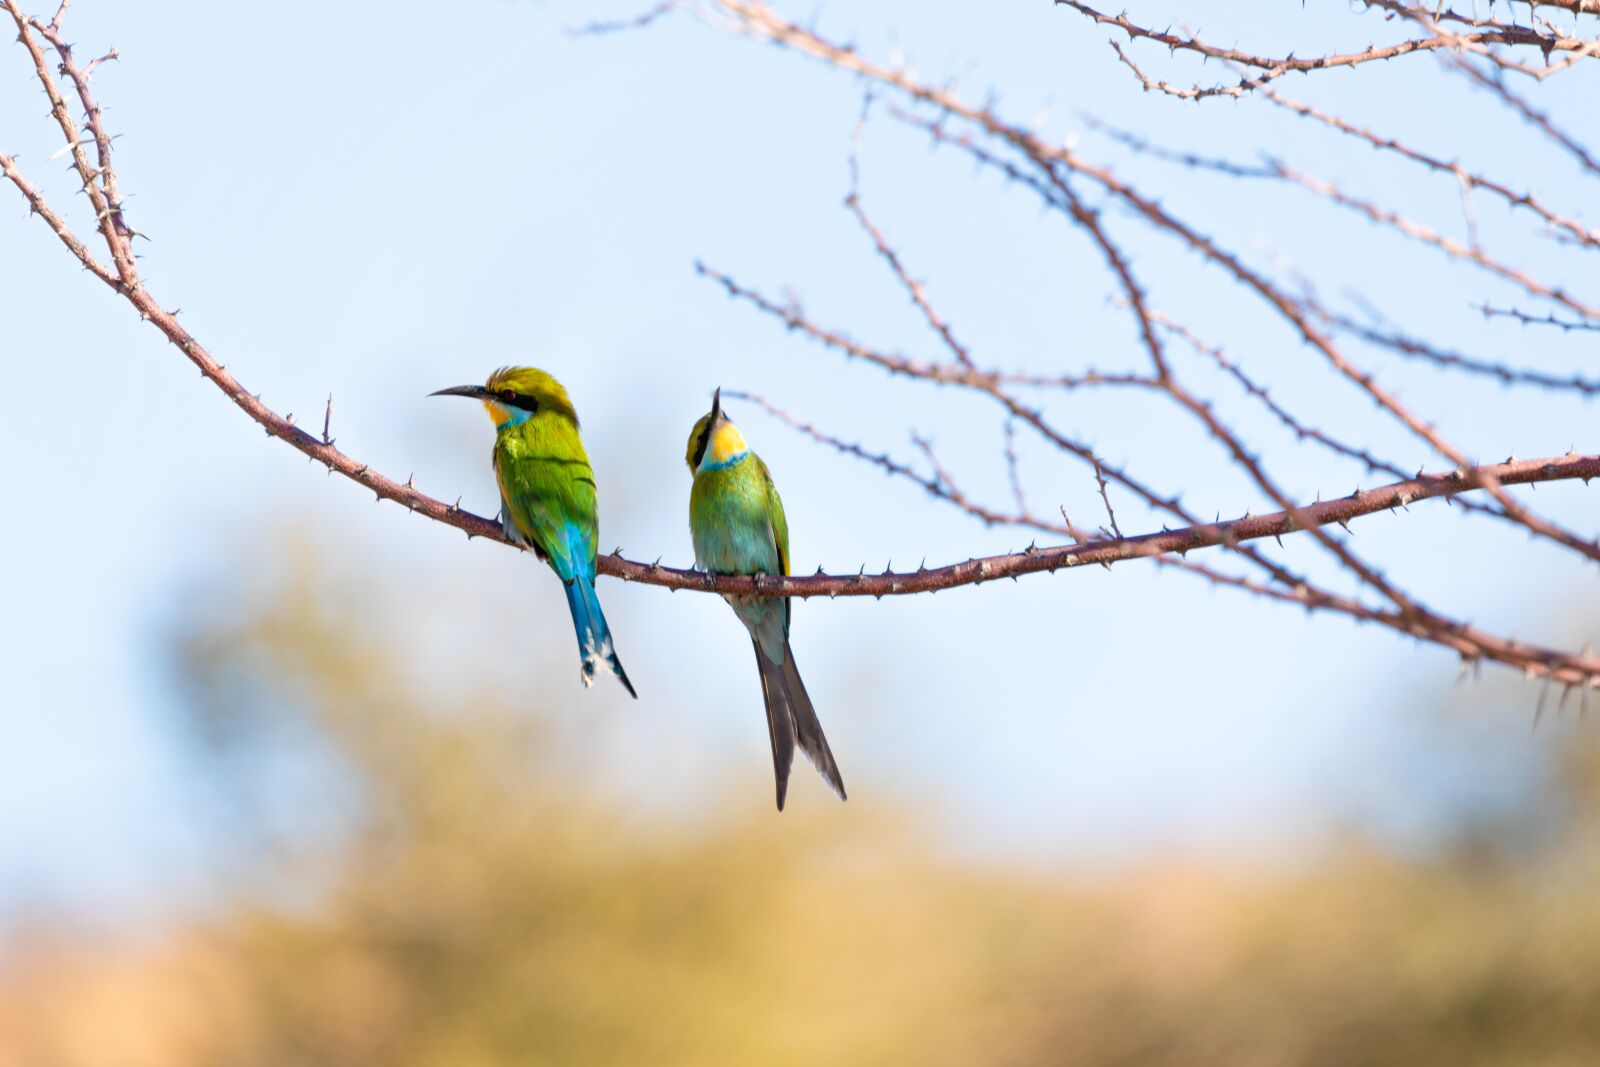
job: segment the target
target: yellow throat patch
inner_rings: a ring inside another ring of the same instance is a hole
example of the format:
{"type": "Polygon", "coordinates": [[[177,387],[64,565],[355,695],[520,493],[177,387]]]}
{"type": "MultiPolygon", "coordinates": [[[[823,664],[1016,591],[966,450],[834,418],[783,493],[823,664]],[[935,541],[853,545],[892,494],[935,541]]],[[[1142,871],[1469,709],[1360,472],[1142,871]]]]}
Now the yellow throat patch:
{"type": "Polygon", "coordinates": [[[732,422],[723,422],[715,431],[706,449],[705,460],[722,465],[749,449],[746,441],[739,429],[732,422]]]}

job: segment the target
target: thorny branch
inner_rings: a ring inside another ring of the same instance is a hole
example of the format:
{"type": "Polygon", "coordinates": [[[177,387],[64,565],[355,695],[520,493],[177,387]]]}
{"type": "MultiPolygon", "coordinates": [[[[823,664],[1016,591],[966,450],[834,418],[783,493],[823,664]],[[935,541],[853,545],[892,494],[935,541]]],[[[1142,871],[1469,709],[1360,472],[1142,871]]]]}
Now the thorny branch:
{"type": "MultiPolygon", "coordinates": [[[[809,57],[865,81],[868,94],[900,95],[907,104],[889,106],[890,115],[1035,194],[1046,211],[1067,217],[1098,254],[1149,361],[1147,373],[1083,371],[1051,377],[985,366],[975,348],[948,344],[949,318],[923,306],[924,288],[911,293],[951,357],[937,361],[869,343],[811,316],[793,301],[779,303],[722,272],[699,268],[729,294],[828,348],[901,377],[986,396],[998,403],[1008,428],[1021,427],[1092,470],[1112,529],[1103,533],[1120,542],[1109,489],[1127,493],[1148,510],[1212,532],[1213,541],[1261,577],[1234,575],[1163,555],[1159,561],[1256,594],[1347,614],[1456,649],[1467,662],[1489,657],[1540,674],[1516,653],[1519,643],[1466,626],[1428,606],[1326,527],[1324,503],[1301,505],[1280,484],[1266,456],[1223,418],[1214,402],[1188,382],[1161,338],[1180,336],[1300,440],[1398,481],[1405,503],[1417,488],[1394,460],[1310,424],[1217,348],[1150,306],[1147,286],[1102,203],[1198,255],[1285,324],[1344,382],[1492,499],[1487,505],[1462,502],[1588,560],[1600,563],[1600,542],[1559,525],[1510,494],[1500,471],[1475,464],[1428,417],[1407,404],[1344,346],[1347,337],[1435,367],[1558,392],[1594,395],[1591,378],[1509,366],[1357,323],[1347,314],[1330,312],[1298,283],[1289,286],[1071,144],[1051,142],[983,105],[780,16],[763,0],[723,0],[707,6],[707,17],[722,27],[809,57]],[[1034,389],[1081,390],[1128,387],[1168,400],[1219,446],[1229,462],[1279,507],[1267,522],[1272,534],[1302,529],[1379,604],[1335,593],[1249,543],[1254,519],[1207,524],[1180,500],[1059,429],[1029,395],[1034,389]]],[[[1521,47],[1592,59],[1592,42],[1536,19],[1525,25],[1378,0],[1365,5],[1417,30],[1417,36],[1355,53],[1300,59],[1212,47],[1196,34],[1159,30],[1066,0],[1063,5],[1139,40],[1214,59],[1242,72],[1239,86],[1173,92],[1189,98],[1253,93],[1418,167],[1456,179],[1470,232],[1463,242],[1374,201],[1270,159],[1263,165],[1238,164],[1121,138],[1124,143],[1186,167],[1216,170],[1236,179],[1281,181],[1366,218],[1382,230],[1427,245],[1573,315],[1580,324],[1600,320],[1600,303],[1510,264],[1482,243],[1468,194],[1477,188],[1539,219],[1575,249],[1600,250],[1593,229],[1511,185],[1278,94],[1266,84],[1290,72],[1306,75],[1415,54],[1437,54],[1451,64],[1483,61],[1499,75],[1532,70],[1506,52],[1521,47]]],[[[790,418],[810,435],[917,484],[986,523],[1031,527],[1099,547],[1080,525],[1030,513],[1017,476],[1015,441],[1008,433],[1004,457],[1015,510],[983,504],[956,484],[926,445],[920,443],[933,475],[924,475],[790,418]]],[[[854,159],[848,205],[903,288],[911,276],[904,258],[865,215],[854,159]]],[[[1524,118],[1570,153],[1553,123],[1536,121],[1530,108],[1524,118]]]]}
{"type": "MultiPolygon", "coordinates": [[[[1071,542],[910,571],[755,578],[707,574],[624,559],[619,552],[600,558],[601,573],[671,589],[800,597],[903,595],[1075,567],[1148,559],[1266,599],[1342,614],[1452,649],[1468,664],[1488,658],[1564,686],[1600,686],[1600,656],[1535,647],[1448,617],[1424,605],[1330,531],[1362,517],[1425,500],[1481,491],[1492,502],[1461,505],[1497,516],[1560,548],[1600,561],[1600,545],[1533,512],[1506,487],[1600,477],[1600,455],[1581,454],[1474,464],[1427,420],[1388,391],[1339,344],[1342,335],[1449,370],[1498,377],[1504,382],[1594,395],[1593,379],[1512,368],[1358,322],[1284,286],[1099,163],[898,69],[883,66],[782,18],[760,0],[708,0],[696,10],[717,25],[811,56],[908,101],[890,113],[1032,192],[1075,225],[1095,247],[1149,361],[1146,373],[1077,370],[1042,373],[984,367],[865,208],[854,151],[846,206],[942,346],[944,359],[920,359],[855,340],[704,266],[699,269],[729,293],[833,350],[899,376],[975,393],[999,405],[1010,504],[991,507],[960,487],[923,438],[915,441],[931,473],[830,434],[756,397],[745,397],[818,442],[868,463],[991,525],[1026,528],[1071,542]],[[1334,372],[1434,451],[1442,470],[1407,477],[1395,462],[1307,423],[1218,347],[1149,305],[1147,284],[1090,192],[1202,257],[1289,325],[1334,372]],[[1056,426],[1032,394],[1104,388],[1133,389],[1166,402],[1194,421],[1278,508],[1270,514],[1211,520],[1056,426]],[[1176,337],[1218,369],[1299,438],[1391,481],[1310,505],[1293,498],[1269,472],[1267,460],[1182,377],[1166,341],[1176,337]],[[1019,433],[1035,437],[1091,472],[1107,521],[1097,530],[1031,511],[1017,448],[1019,433]],[[1336,592],[1267,554],[1258,542],[1306,531],[1367,595],[1336,592]],[[1177,524],[1154,533],[1125,537],[1112,503],[1112,489],[1177,524]],[[1187,559],[1186,552],[1216,547],[1248,569],[1237,573],[1187,559]]],[[[1479,189],[1543,222],[1573,248],[1600,250],[1598,232],[1531,193],[1277,93],[1270,81],[1409,55],[1439,54],[1464,69],[1558,147],[1585,162],[1585,148],[1503,84],[1508,73],[1542,79],[1600,54],[1600,41],[1532,16],[1524,24],[1383,0],[1363,0],[1416,34],[1360,53],[1296,59],[1212,47],[1195,34],[1159,30],[1067,0],[1057,2],[1129,37],[1220,61],[1241,72],[1239,85],[1179,89],[1151,80],[1118,48],[1145,86],[1194,99],[1252,94],[1429,171],[1455,177],[1464,193],[1479,189]],[[1537,69],[1514,55],[1529,48],[1542,53],[1548,65],[1537,69]]],[[[139,276],[108,136],[89,84],[92,73],[116,51],[81,65],[62,36],[65,0],[48,23],[25,15],[16,0],[2,0],[48,99],[110,263],[103,263],[22,173],[13,157],[0,155],[2,174],[88,271],[122,295],[265,432],[386,499],[475,536],[506,543],[498,524],[384,476],[334,446],[329,396],[320,437],[302,430],[251,393],[148,293],[139,276]]],[[[1571,316],[1477,305],[1483,315],[1580,331],[1600,327],[1596,304],[1497,258],[1472,237],[1464,243],[1276,161],[1252,168],[1145,145],[1167,160],[1198,169],[1237,166],[1236,177],[1286,180],[1383,227],[1482,268],[1571,316]]],[[[585,34],[646,26],[681,5],[667,0],[633,21],[593,24],[585,34]]],[[[1597,13],[1594,0],[1551,3],[1579,20],[1597,13]]]]}
{"type": "MultiPolygon", "coordinates": [[[[1110,44],[1120,61],[1132,70],[1144,88],[1189,100],[1243,96],[1289,74],[1310,74],[1441,52],[1482,58],[1497,68],[1543,79],[1600,52],[1600,41],[1561,31],[1547,20],[1533,19],[1527,26],[1496,18],[1460,14],[1448,7],[1413,5],[1390,0],[1358,0],[1365,9],[1380,12],[1416,32],[1387,45],[1373,44],[1360,51],[1307,57],[1262,55],[1208,44],[1197,32],[1174,32],[1141,24],[1125,14],[1109,15],[1077,0],[1052,0],[1055,4],[1069,8],[1099,24],[1123,31],[1129,42],[1142,41],[1221,62],[1241,74],[1237,84],[1181,87],[1148,77],[1115,40],[1110,44]],[[1542,69],[1508,56],[1514,50],[1540,53],[1548,63],[1542,69]],[[1548,59],[1556,52],[1570,57],[1559,64],[1549,64],[1548,59]]],[[[1571,4],[1558,4],[1577,14],[1600,14],[1592,0],[1576,0],[1571,4]]]]}

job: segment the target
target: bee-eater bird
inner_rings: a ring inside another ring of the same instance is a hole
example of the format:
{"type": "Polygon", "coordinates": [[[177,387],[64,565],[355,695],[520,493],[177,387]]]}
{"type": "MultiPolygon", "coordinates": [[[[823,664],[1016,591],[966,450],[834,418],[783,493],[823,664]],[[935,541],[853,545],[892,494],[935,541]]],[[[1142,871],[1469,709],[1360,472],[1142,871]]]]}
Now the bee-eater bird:
{"type": "MultiPolygon", "coordinates": [[[[789,530],[782,503],[766,464],[750,450],[739,428],[721,411],[718,388],[710,412],[698,420],[689,437],[686,458],[693,477],[690,505],[690,525],[697,564],[711,574],[789,574],[789,530]]],[[[789,641],[791,599],[731,594],[725,598],[751,634],[763,690],[776,778],[777,809],[783,810],[796,741],[832,789],[845,800],[845,788],[817,716],[796,667],[789,641]]]]}
{"type": "Polygon", "coordinates": [[[496,428],[493,464],[502,500],[501,523],[508,538],[528,546],[551,567],[563,583],[576,632],[581,660],[581,679],[586,687],[592,685],[602,657],[630,695],[637,696],[615,652],[612,637],[594,590],[598,520],[596,482],[580,436],[578,417],[564,387],[544,370],[509,366],[495,371],[484,386],[467,385],[443,389],[429,395],[463,396],[482,400],[496,428]]]}

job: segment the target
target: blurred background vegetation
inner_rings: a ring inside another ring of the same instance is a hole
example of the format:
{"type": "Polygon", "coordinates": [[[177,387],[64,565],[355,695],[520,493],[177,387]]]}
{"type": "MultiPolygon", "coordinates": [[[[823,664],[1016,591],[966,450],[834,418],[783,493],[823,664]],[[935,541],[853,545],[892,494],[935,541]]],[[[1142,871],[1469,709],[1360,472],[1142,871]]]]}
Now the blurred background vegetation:
{"type": "MultiPolygon", "coordinates": [[[[0,1066],[171,1067],[175,1065],[621,1063],[1593,1064],[1600,1061],[1600,914],[1594,903],[1600,824],[1600,747],[1567,716],[1546,716],[1546,765],[1494,803],[1462,804],[1427,848],[1404,848],[1351,836],[1278,867],[1165,855],[1109,872],[959,856],[937,845],[913,811],[886,805],[865,787],[849,805],[805,805],[775,823],[758,779],[708,811],[651,810],[648,790],[604,790],[582,773],[587,707],[525,681],[529,667],[482,652],[458,677],[429,677],[415,620],[444,607],[436,587],[282,532],[231,558],[257,561],[248,571],[210,576],[204,594],[186,598],[163,639],[183,694],[179,723],[208,784],[198,801],[224,830],[229,871],[205,899],[160,923],[108,937],[41,920],[16,924],[0,945],[0,1066]]],[[[1402,710],[1431,724],[1441,748],[1475,743],[1461,708],[1402,710]]],[[[1461,703],[1503,700],[1494,680],[1459,689],[1461,703]]],[[[1426,782],[1384,783],[1400,799],[1426,782]]]]}
{"type": "MultiPolygon", "coordinates": [[[[0,214],[0,333],[10,374],[0,396],[0,447],[13,521],[0,524],[6,610],[0,624],[0,1067],[599,1064],[1593,1065],[1600,1062],[1600,748],[1574,697],[1529,732],[1540,688],[1496,671],[1451,687],[1457,657],[1133,566],[915,597],[810,602],[796,609],[796,651],[852,790],[841,806],[803,766],[779,818],[747,638],[716,600],[607,581],[601,593],[642,700],[577,686],[569,622],[552,578],[529,559],[380,505],[271,442],[98,286],[14,197],[0,214]],[[62,393],[65,373],[93,383],[92,405],[62,393]]],[[[640,3],[319,4],[314,29],[274,8],[180,2],[73,4],[68,24],[83,56],[120,49],[97,73],[153,288],[266,399],[310,426],[336,396],[331,432],[365,462],[486,515],[497,506],[482,414],[422,397],[514,361],[556,370],[578,399],[603,492],[603,548],[686,564],[684,437],[716,385],[757,390],[876,450],[932,437],[957,478],[1005,490],[1004,429],[987,405],[848,366],[728,300],[690,267],[701,259],[884,344],[927,355],[923,321],[842,206],[861,84],[675,17],[639,33],[570,40],[563,27],[640,3]]],[[[1005,89],[1001,110],[1109,162],[1252,261],[1367,293],[1440,344],[1567,374],[1593,355],[1592,333],[1547,337],[1461,308],[1502,291],[1424,245],[1372,255],[1343,209],[1259,182],[1183,169],[1085,127],[1077,107],[1174,151],[1285,158],[1456,233],[1467,205],[1453,173],[1422,177],[1280,109],[1184,105],[1140,90],[1097,33],[1060,7],[881,2],[825,12],[864,56],[905,57],[934,80],[1005,89]]],[[[974,348],[1016,370],[1112,369],[1139,350],[1090,243],[1042,220],[1034,200],[900,123],[875,120],[861,151],[863,201],[974,348]]],[[[1438,504],[1363,523],[1358,542],[1411,577],[1427,602],[1560,648],[1600,642],[1592,570],[1438,504]]],[[[739,416],[783,488],[801,572],[951,561],[1020,544],[742,407],[739,416]]],[[[1316,81],[1317,103],[1593,217],[1592,174],[1561,169],[1420,63],[1401,62],[1316,81]]],[[[1286,355],[1284,333],[1226,280],[1108,213],[1154,294],[1291,402],[1419,465],[1358,391],[1340,399],[1286,355]]],[[[1591,447],[1593,399],[1511,389],[1385,355],[1380,374],[1487,459],[1591,447]]],[[[1266,498],[1208,463],[1210,439],[1111,394],[1051,414],[1215,515],[1265,509],[1266,498]]],[[[86,231],[92,227],[20,48],[6,47],[0,136],[86,231]]],[[[1262,51],[1372,40],[1339,3],[1256,5],[1217,36],[1262,51]]],[[[1283,447],[1300,492],[1347,492],[1364,474],[1299,443],[1263,408],[1240,425],[1283,447]]],[[[1099,514],[1095,480],[1063,473],[1021,437],[1019,459],[1040,478],[1039,507],[1099,514]]],[[[1530,266],[1572,254],[1478,203],[1466,235],[1505,239],[1530,266]]],[[[1599,62],[1549,84],[1551,114],[1592,115],[1599,62]]],[[[1594,489],[1546,486],[1537,497],[1592,532],[1594,489]]],[[[1291,564],[1317,552],[1286,539],[1291,564]]]]}

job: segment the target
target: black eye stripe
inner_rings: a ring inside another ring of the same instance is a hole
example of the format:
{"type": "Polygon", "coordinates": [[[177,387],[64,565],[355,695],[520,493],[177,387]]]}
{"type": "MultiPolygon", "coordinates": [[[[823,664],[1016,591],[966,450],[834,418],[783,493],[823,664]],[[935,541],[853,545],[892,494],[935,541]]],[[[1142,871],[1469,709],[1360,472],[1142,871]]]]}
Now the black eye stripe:
{"type": "Polygon", "coordinates": [[[531,412],[537,412],[537,400],[533,397],[519,394],[508,388],[496,391],[496,399],[503,404],[531,412]]]}
{"type": "Polygon", "coordinates": [[[699,465],[703,458],[708,446],[710,430],[709,423],[698,436],[696,443],[696,448],[694,458],[695,467],[699,465]]]}

